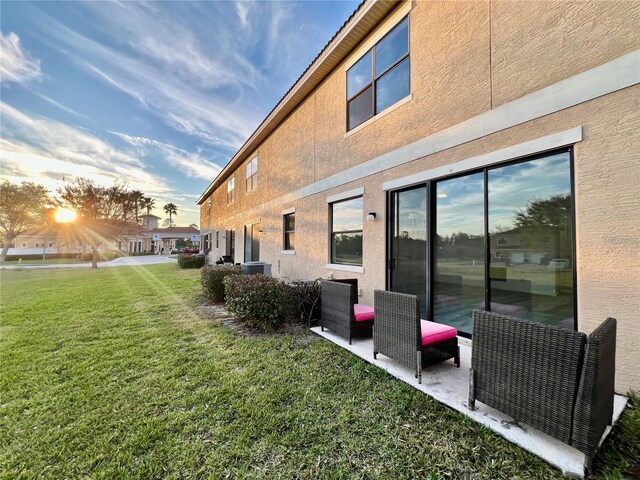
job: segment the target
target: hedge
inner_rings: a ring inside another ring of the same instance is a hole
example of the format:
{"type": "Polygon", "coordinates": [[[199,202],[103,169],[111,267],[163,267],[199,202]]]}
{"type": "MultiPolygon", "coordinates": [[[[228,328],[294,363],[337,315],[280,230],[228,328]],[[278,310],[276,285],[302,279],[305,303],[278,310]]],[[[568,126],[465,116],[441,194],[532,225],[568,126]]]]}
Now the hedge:
{"type": "Polygon", "coordinates": [[[227,307],[229,311],[250,325],[265,330],[272,330],[283,323],[295,313],[294,298],[291,291],[285,283],[264,275],[228,275],[224,280],[227,307]]]}
{"type": "Polygon", "coordinates": [[[203,268],[201,272],[201,281],[203,288],[203,293],[206,298],[216,303],[224,302],[225,298],[225,292],[224,279],[230,275],[238,275],[242,273],[240,267],[236,266],[216,265],[211,265],[203,268]]]}
{"type": "Polygon", "coordinates": [[[204,266],[205,262],[205,255],[203,254],[194,255],[190,254],[182,254],[182,253],[178,255],[178,265],[183,269],[187,269],[200,268],[204,266]]]}

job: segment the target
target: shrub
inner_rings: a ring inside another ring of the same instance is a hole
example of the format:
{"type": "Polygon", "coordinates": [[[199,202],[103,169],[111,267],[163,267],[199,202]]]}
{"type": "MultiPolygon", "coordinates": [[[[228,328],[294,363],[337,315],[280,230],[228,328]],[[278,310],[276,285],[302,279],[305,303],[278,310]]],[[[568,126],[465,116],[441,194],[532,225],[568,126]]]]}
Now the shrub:
{"type": "Polygon", "coordinates": [[[190,249],[188,248],[186,248],[182,250],[182,253],[187,254],[199,254],[200,252],[198,248],[194,248],[190,249]]]}
{"type": "Polygon", "coordinates": [[[80,255],[81,260],[86,261],[91,261],[92,259],[92,252],[85,252],[80,255]]]}
{"type": "Polygon", "coordinates": [[[100,252],[99,257],[100,261],[110,261],[115,259],[121,256],[120,252],[114,251],[106,251],[104,252],[100,252]]]}
{"type": "Polygon", "coordinates": [[[298,319],[304,324],[311,326],[311,321],[320,317],[321,293],[321,279],[308,281],[296,281],[288,283],[290,289],[297,307],[298,319]]]}
{"type": "Polygon", "coordinates": [[[272,330],[292,316],[295,311],[291,291],[283,282],[264,275],[229,275],[224,280],[227,305],[230,312],[237,316],[250,325],[266,330],[272,330]]]}
{"type": "Polygon", "coordinates": [[[200,268],[204,266],[205,262],[205,255],[200,255],[182,254],[182,253],[178,255],[178,264],[182,269],[195,268],[200,268]]]}
{"type": "Polygon", "coordinates": [[[203,292],[205,297],[214,302],[219,303],[224,302],[225,296],[224,279],[230,275],[237,275],[242,273],[240,267],[235,266],[215,265],[211,265],[203,268],[201,274],[201,281],[203,288],[203,292]]]}

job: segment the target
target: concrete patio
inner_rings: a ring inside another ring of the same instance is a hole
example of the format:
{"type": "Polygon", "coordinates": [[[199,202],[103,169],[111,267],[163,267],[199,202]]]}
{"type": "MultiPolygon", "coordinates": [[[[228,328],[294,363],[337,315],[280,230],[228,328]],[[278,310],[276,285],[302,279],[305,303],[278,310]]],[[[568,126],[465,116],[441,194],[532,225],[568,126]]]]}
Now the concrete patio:
{"type": "MultiPolygon", "coordinates": [[[[328,330],[322,331],[320,327],[313,327],[312,331],[370,363],[381,368],[397,378],[499,434],[511,442],[538,456],[546,462],[561,470],[564,474],[579,478],[584,477],[584,454],[548,435],[528,426],[520,424],[510,417],[477,401],[474,412],[467,407],[468,395],[468,376],[471,360],[471,350],[468,340],[462,338],[460,347],[461,361],[460,368],[456,368],[450,360],[423,370],[422,384],[418,384],[413,371],[380,354],[376,360],[373,359],[373,339],[354,339],[352,344],[328,330]]],[[[616,394],[614,402],[614,423],[618,419],[628,400],[624,397],[616,394]]],[[[608,428],[601,441],[607,436],[611,428],[608,428]]]]}

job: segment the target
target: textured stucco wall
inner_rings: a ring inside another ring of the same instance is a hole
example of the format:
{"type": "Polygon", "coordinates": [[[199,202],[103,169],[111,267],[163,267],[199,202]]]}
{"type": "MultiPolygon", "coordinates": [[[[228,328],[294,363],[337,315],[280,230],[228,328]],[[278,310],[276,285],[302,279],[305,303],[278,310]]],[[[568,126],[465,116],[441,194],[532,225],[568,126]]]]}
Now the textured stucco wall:
{"type": "MultiPolygon", "coordinates": [[[[517,6],[495,1],[491,5],[491,23],[488,2],[418,2],[411,14],[412,101],[345,138],[345,72],[339,67],[257,150],[260,160],[258,190],[245,195],[244,163],[236,175],[236,203],[226,206],[226,184],[213,193],[212,229],[236,229],[236,261],[243,261],[243,225],[261,221],[261,260],[273,264],[273,274],[285,278],[359,277],[364,301],[372,303],[373,290],[385,286],[385,195],[381,187],[383,182],[583,125],[583,141],[575,145],[576,228],[578,267],[578,314],[580,331],[591,332],[606,316],[615,316],[619,323],[616,389],[623,394],[631,388],[640,389],[640,370],[635,367],[640,358],[640,137],[640,86],[628,88],[336,188],[291,202],[272,202],[296,189],[452,125],[501,104],[617,57],[639,45],[635,28],[640,22],[639,5],[625,2],[517,2],[517,6]],[[377,221],[364,224],[364,275],[328,269],[328,209],[325,196],[364,186],[364,213],[376,211],[377,221]],[[296,207],[296,255],[282,255],[282,209],[296,207]]],[[[220,249],[211,252],[215,259],[225,251],[221,231],[220,249]]]]}

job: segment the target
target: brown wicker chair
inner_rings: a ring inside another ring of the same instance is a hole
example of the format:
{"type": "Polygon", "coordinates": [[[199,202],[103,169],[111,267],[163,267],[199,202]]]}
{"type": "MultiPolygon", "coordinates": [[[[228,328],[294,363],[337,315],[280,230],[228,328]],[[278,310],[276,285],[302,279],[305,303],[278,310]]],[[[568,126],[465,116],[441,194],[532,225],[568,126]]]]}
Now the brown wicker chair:
{"type": "Polygon", "coordinates": [[[347,338],[351,345],[353,337],[368,337],[372,335],[373,320],[361,321],[356,321],[354,311],[354,306],[358,301],[358,283],[357,279],[346,279],[342,280],[323,280],[321,286],[321,331],[327,328],[333,331],[342,337],[347,338]]]}
{"type": "MultiPolygon", "coordinates": [[[[374,305],[376,321],[374,328],[374,359],[380,353],[389,357],[410,368],[414,369],[416,377],[421,384],[422,368],[437,363],[453,358],[456,366],[460,365],[459,349],[456,329],[449,327],[443,326],[453,337],[425,344],[426,340],[426,331],[423,340],[422,321],[420,317],[420,306],[418,296],[380,290],[374,290],[374,305]]],[[[439,325],[428,322],[434,326],[439,325]]]]}
{"type": "Polygon", "coordinates": [[[606,427],[612,423],[614,390],[616,319],[608,318],[588,336],[583,333],[540,324],[483,310],[474,310],[473,343],[470,375],[469,408],[474,409],[476,400],[491,406],[568,444],[585,454],[585,468],[590,471],[593,457],[606,427]]]}

